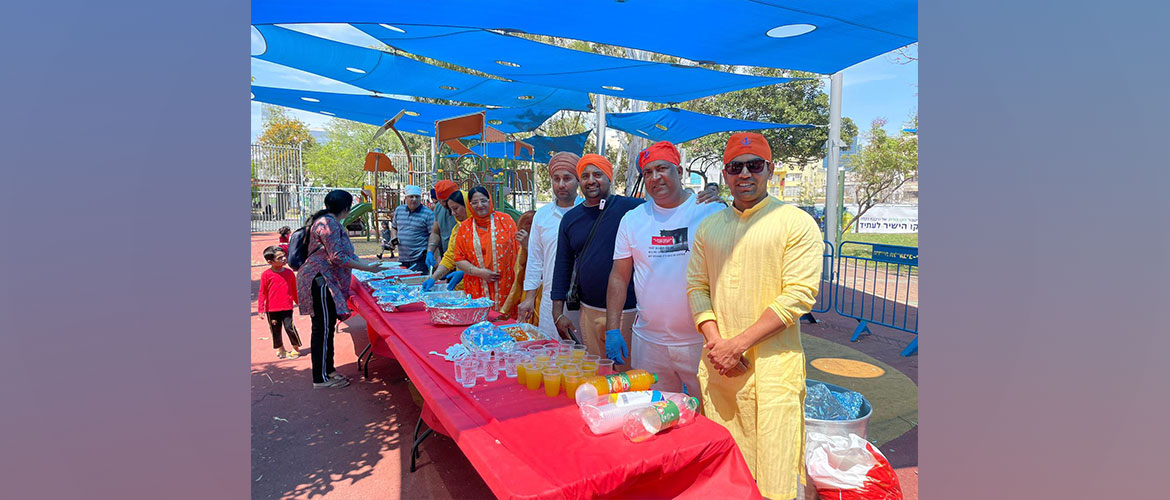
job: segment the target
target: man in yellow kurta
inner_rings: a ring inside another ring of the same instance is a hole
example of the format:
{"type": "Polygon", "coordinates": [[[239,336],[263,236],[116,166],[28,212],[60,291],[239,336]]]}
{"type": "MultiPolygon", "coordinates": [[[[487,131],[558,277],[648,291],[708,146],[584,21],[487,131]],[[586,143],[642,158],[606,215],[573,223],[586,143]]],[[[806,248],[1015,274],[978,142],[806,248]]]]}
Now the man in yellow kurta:
{"type": "Polygon", "coordinates": [[[799,318],[814,306],[822,271],[823,238],[815,221],[806,213],[767,194],[767,180],[772,176],[771,149],[763,136],[755,133],[732,134],[724,154],[724,178],[734,198],[733,206],[707,217],[697,230],[688,269],[688,298],[696,326],[705,338],[706,355],[698,370],[705,416],[725,426],[736,440],[763,496],[778,499],[793,499],[803,474],[805,359],[801,343],[799,318]]]}

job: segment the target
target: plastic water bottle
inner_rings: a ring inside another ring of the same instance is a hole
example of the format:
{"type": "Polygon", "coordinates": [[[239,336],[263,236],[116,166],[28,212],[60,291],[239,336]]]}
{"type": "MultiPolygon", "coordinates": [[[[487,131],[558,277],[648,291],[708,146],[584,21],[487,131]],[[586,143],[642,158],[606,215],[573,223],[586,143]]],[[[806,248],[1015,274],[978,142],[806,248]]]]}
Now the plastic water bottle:
{"type": "Polygon", "coordinates": [[[664,401],[665,397],[675,393],[664,393],[657,391],[639,391],[598,396],[592,401],[587,402],[580,407],[580,414],[592,433],[596,435],[608,434],[620,430],[627,415],[632,412],[646,408],[655,402],[664,401]]]}
{"type": "Polygon", "coordinates": [[[586,402],[594,402],[599,395],[649,390],[652,385],[658,381],[657,375],[638,369],[620,373],[595,377],[584,380],[576,389],[575,399],[580,407],[586,402]]]}
{"type": "Polygon", "coordinates": [[[628,414],[625,419],[622,429],[625,436],[632,442],[643,442],[668,428],[685,425],[694,419],[698,406],[697,398],[683,395],[671,394],[666,400],[653,403],[647,407],[628,414]]]}

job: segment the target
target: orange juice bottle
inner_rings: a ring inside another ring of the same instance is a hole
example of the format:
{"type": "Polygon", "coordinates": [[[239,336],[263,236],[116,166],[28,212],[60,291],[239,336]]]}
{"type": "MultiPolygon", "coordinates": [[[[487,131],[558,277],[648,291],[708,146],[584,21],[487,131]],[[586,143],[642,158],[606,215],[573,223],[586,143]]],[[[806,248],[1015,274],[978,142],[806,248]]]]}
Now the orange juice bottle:
{"type": "Polygon", "coordinates": [[[599,395],[624,392],[649,390],[652,385],[658,381],[657,375],[638,369],[621,373],[603,376],[596,376],[582,380],[576,391],[575,398],[576,402],[592,401],[599,395]]]}

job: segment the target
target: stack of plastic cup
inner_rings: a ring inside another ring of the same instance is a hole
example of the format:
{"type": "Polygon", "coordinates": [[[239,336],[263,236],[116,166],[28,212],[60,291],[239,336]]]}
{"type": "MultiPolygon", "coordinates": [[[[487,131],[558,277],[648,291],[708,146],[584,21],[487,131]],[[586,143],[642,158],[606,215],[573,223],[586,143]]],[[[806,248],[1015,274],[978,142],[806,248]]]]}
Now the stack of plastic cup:
{"type": "Polygon", "coordinates": [[[597,374],[601,376],[613,374],[615,373],[613,366],[615,362],[611,359],[602,359],[597,362],[598,367],[597,374]]]}
{"type": "Polygon", "coordinates": [[[547,367],[542,370],[543,380],[545,388],[545,394],[549,397],[555,397],[560,391],[562,371],[560,368],[554,367],[547,367]]]}
{"type": "Polygon", "coordinates": [[[455,372],[456,380],[461,383],[463,387],[470,388],[475,386],[478,375],[478,361],[473,357],[466,357],[455,362],[455,372]]]}

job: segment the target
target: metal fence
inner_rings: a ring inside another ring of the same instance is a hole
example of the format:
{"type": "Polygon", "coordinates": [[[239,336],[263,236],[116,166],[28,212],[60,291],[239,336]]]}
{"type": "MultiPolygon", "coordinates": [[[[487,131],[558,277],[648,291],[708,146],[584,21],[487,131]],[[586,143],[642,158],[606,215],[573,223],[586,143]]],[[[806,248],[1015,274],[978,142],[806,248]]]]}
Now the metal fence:
{"type": "Polygon", "coordinates": [[[834,251],[832,243],[824,241],[823,261],[822,280],[814,306],[810,313],[825,313],[832,309],[832,294],[834,251]]]}
{"type": "MultiPolygon", "coordinates": [[[[910,247],[854,242],[844,242],[836,258],[835,274],[832,278],[831,299],[839,315],[859,320],[859,324],[850,339],[855,341],[864,333],[869,332],[868,325],[872,323],[918,335],[918,248],[910,247]]],[[[907,356],[917,351],[917,336],[903,351],[902,355],[907,356]]]]}
{"type": "Polygon", "coordinates": [[[303,170],[302,153],[300,146],[284,146],[253,144],[251,148],[251,231],[274,231],[283,226],[296,227],[295,220],[304,219],[299,189],[302,183],[304,174],[303,170]]]}
{"type": "MultiPolygon", "coordinates": [[[[253,144],[251,148],[251,216],[250,229],[254,232],[265,232],[276,231],[283,226],[295,228],[302,224],[307,216],[322,208],[324,196],[333,189],[343,189],[354,195],[355,201],[360,200],[361,187],[307,187],[301,146],[253,144]]],[[[402,202],[397,195],[405,185],[412,184],[426,187],[434,184],[437,175],[429,167],[428,155],[424,154],[411,155],[416,172],[411,172],[405,153],[388,153],[389,157],[399,172],[378,173],[380,188],[388,188],[383,204],[391,208],[402,202]]],[[[365,182],[372,183],[367,174],[365,182]]]]}

